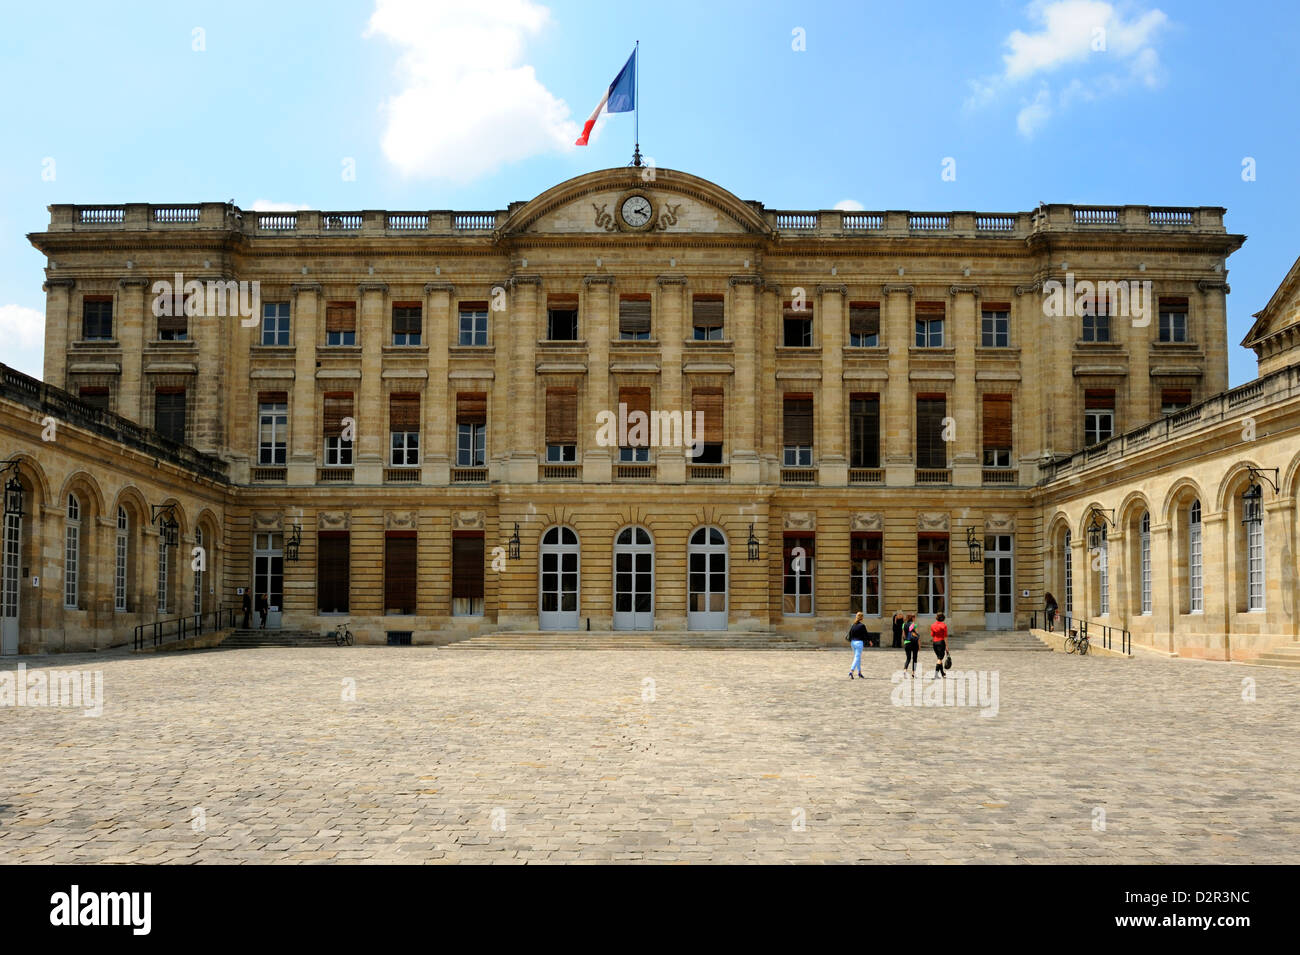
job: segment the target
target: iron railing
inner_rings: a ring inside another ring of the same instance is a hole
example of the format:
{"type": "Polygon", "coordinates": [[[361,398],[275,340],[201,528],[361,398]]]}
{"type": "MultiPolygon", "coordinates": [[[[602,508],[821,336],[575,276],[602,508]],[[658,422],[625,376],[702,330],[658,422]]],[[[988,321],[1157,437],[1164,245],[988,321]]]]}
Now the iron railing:
{"type": "Polygon", "coordinates": [[[188,615],[139,625],[134,628],[133,648],[138,651],[144,648],[146,639],[152,639],[152,646],[160,646],[170,638],[178,641],[190,637],[235,627],[237,610],[233,608],[224,608],[205,613],[188,615]]]}
{"type": "Polygon", "coordinates": [[[1115,642],[1119,644],[1118,650],[1125,654],[1131,654],[1132,641],[1130,632],[1125,629],[1102,624],[1090,623],[1088,619],[1057,612],[1051,626],[1047,626],[1048,618],[1046,611],[1031,611],[1031,629],[1046,629],[1055,631],[1057,621],[1061,624],[1060,632],[1066,633],[1075,632],[1086,637],[1093,631],[1100,630],[1103,648],[1111,650],[1116,649],[1115,642]],[[1040,615],[1044,625],[1040,627],[1040,615]]]}

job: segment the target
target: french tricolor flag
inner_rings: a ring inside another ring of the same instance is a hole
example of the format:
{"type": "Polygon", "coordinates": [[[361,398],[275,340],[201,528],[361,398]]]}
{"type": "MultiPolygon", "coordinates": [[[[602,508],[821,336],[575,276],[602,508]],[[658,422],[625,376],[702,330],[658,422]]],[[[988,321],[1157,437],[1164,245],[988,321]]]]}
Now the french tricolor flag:
{"type": "Polygon", "coordinates": [[[602,110],[612,113],[617,113],[633,111],[635,107],[636,77],[636,49],[608,88],[584,125],[582,132],[574,145],[583,146],[588,145],[588,139],[602,110]]]}

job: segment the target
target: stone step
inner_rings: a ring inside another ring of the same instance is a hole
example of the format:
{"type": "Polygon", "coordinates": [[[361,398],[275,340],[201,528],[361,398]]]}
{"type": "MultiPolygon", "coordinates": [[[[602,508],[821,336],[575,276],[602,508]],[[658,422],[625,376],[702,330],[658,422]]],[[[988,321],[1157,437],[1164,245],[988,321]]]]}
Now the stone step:
{"type": "Polygon", "coordinates": [[[450,644],[445,649],[466,650],[601,650],[722,649],[818,649],[820,644],[786,634],[750,632],[597,631],[508,631],[484,634],[450,644]]]}
{"type": "Polygon", "coordinates": [[[220,648],[231,649],[270,647],[319,647],[336,646],[336,639],[316,631],[296,630],[284,630],[240,629],[235,631],[220,644],[220,648]]]}

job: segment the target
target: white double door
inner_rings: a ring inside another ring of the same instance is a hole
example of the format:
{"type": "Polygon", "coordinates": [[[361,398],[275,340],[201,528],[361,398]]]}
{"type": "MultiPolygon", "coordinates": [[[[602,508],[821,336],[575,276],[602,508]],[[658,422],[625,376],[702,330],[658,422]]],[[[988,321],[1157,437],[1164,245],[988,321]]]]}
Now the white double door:
{"type": "Polygon", "coordinates": [[[11,655],[18,653],[18,631],[20,602],[20,570],[21,516],[10,514],[4,516],[2,536],[0,540],[0,655],[11,655]]]}
{"type": "Polygon", "coordinates": [[[721,531],[714,527],[702,527],[693,532],[688,543],[688,606],[687,621],[689,630],[726,630],[728,621],[728,545],[721,531]]]}
{"type": "Polygon", "coordinates": [[[654,542],[646,529],[637,526],[625,528],[616,536],[614,552],[614,604],[613,625],[615,630],[654,630],[654,542]]]}
{"type": "Polygon", "coordinates": [[[568,527],[557,526],[549,529],[543,535],[539,551],[539,627],[543,630],[579,630],[579,585],[580,563],[579,541],[575,531],[568,527]]]}

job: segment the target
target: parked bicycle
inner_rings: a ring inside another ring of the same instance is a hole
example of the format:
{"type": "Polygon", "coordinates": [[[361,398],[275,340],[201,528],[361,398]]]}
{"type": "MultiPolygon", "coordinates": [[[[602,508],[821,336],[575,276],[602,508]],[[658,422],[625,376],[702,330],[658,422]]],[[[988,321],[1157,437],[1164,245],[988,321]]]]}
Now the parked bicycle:
{"type": "Polygon", "coordinates": [[[1090,647],[1089,639],[1086,633],[1081,634],[1072,630],[1067,635],[1065,641],[1065,648],[1068,653],[1078,653],[1081,655],[1086,655],[1090,647]]]}
{"type": "Polygon", "coordinates": [[[354,643],[354,637],[352,631],[348,628],[347,623],[341,623],[326,636],[333,636],[338,646],[352,646],[354,643]]]}

